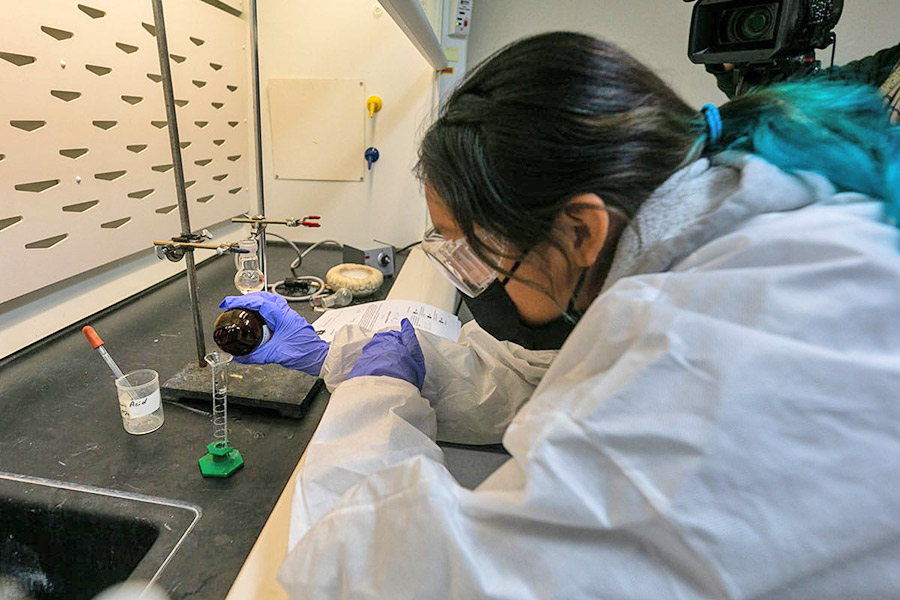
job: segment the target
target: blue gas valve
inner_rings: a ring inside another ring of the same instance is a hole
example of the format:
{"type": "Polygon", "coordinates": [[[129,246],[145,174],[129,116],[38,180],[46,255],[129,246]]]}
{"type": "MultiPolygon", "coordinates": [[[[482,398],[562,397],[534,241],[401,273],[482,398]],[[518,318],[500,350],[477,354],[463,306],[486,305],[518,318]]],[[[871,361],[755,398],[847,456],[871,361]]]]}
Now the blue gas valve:
{"type": "Polygon", "coordinates": [[[368,165],[368,169],[371,170],[373,163],[377,162],[379,158],[379,151],[374,147],[370,147],[365,150],[364,155],[368,165]]]}

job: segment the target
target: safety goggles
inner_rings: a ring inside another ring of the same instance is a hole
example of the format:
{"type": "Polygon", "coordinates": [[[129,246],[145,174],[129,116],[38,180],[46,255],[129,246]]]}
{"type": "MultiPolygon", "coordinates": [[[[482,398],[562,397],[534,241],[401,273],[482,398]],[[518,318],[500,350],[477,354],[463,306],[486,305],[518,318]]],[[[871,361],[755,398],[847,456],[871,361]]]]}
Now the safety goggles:
{"type": "MultiPolygon", "coordinates": [[[[422,248],[426,255],[459,291],[473,298],[484,292],[497,277],[496,271],[487,265],[478,257],[465,239],[449,240],[438,234],[432,226],[423,235],[422,248]]],[[[502,245],[488,235],[482,235],[485,240],[502,251],[502,245]]]]}

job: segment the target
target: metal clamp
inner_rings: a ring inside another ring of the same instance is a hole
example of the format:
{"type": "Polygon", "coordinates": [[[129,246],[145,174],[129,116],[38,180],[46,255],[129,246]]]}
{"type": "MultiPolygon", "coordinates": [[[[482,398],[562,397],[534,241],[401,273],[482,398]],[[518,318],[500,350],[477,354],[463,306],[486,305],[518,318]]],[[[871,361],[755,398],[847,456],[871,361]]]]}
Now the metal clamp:
{"type": "Polygon", "coordinates": [[[300,219],[295,218],[277,219],[268,219],[261,215],[249,216],[235,217],[231,219],[231,223],[247,223],[251,225],[251,232],[255,235],[260,231],[264,230],[267,225],[284,225],[288,227],[297,227],[301,226],[310,227],[322,227],[318,220],[322,217],[318,216],[307,216],[300,219]]]}
{"type": "Polygon", "coordinates": [[[217,254],[221,256],[227,252],[240,254],[249,252],[249,250],[239,247],[238,242],[227,242],[216,244],[204,243],[200,240],[212,238],[209,232],[205,230],[199,235],[195,234],[175,237],[170,241],[153,240],[157,257],[161,260],[166,259],[172,262],[178,262],[184,257],[186,252],[191,252],[197,248],[215,250],[217,254]]]}

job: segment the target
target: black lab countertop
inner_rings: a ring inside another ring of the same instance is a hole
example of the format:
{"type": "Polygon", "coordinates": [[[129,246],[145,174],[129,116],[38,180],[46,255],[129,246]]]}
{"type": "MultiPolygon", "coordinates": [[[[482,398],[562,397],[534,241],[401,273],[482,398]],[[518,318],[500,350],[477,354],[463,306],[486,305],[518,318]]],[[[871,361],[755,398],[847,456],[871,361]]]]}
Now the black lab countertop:
{"type": "MultiPolygon", "coordinates": [[[[158,579],[173,599],[204,598],[221,600],[227,593],[313,433],[327,404],[328,394],[324,390],[312,399],[307,415],[299,420],[285,418],[272,411],[229,406],[229,437],[244,457],[246,466],[229,479],[203,479],[196,463],[213,437],[209,414],[165,402],[165,423],[158,431],[142,436],[129,435],[123,429],[111,372],[81,334],[81,326],[89,324],[96,328],[114,359],[125,372],[141,368],[155,368],[163,383],[196,357],[186,278],[182,275],[75,325],[0,364],[0,471],[188,502],[202,507],[202,516],[158,579]]],[[[230,255],[206,261],[198,270],[201,307],[208,349],[213,349],[210,326],[220,311],[217,306],[223,296],[236,293],[233,287],[234,264],[230,255]]],[[[304,260],[302,273],[323,276],[330,267],[342,261],[339,248],[316,248],[304,260]]],[[[272,246],[268,253],[270,279],[282,279],[295,255],[288,246],[272,246]]],[[[303,303],[291,304],[310,320],[318,316],[303,303]]],[[[392,280],[388,279],[373,299],[383,299],[392,280]]]]}

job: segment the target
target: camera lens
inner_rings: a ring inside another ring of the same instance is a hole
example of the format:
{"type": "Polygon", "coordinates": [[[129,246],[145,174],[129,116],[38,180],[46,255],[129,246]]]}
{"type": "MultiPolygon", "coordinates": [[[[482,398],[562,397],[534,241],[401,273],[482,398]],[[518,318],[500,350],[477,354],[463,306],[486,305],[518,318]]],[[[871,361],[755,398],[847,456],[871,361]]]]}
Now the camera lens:
{"type": "Polygon", "coordinates": [[[723,11],[723,30],[722,43],[756,42],[770,40],[774,37],[777,11],[777,3],[768,3],[723,11]]]}
{"type": "Polygon", "coordinates": [[[757,39],[764,36],[772,21],[772,15],[764,9],[760,9],[747,13],[739,24],[740,32],[741,36],[747,39],[757,39]]]}

